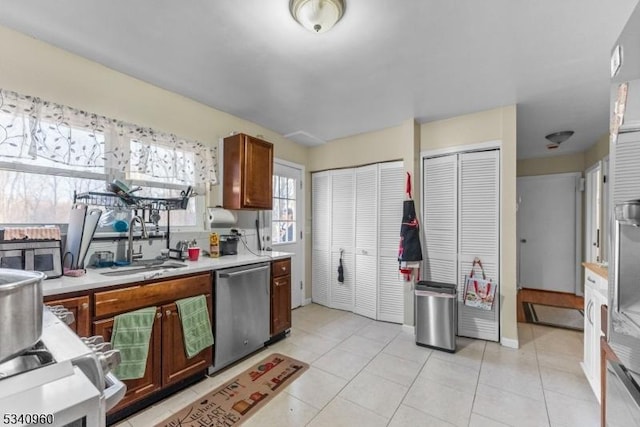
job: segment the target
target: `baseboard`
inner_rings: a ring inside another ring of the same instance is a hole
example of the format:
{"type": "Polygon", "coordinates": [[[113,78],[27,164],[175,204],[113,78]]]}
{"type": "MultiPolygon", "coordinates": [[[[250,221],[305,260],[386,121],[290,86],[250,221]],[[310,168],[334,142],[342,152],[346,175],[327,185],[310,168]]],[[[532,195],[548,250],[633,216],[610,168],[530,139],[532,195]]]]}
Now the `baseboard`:
{"type": "Polygon", "coordinates": [[[304,306],[308,305],[312,303],[312,299],[310,298],[306,298],[308,299],[305,299],[302,305],[304,306]]]}
{"type": "Polygon", "coordinates": [[[511,339],[503,337],[502,336],[500,342],[502,346],[504,346],[510,348],[518,349],[519,347],[519,341],[516,339],[511,339]]]}
{"type": "Polygon", "coordinates": [[[402,327],[403,331],[410,333],[414,335],[415,335],[415,326],[411,325],[409,325],[403,324],[402,327]]]}

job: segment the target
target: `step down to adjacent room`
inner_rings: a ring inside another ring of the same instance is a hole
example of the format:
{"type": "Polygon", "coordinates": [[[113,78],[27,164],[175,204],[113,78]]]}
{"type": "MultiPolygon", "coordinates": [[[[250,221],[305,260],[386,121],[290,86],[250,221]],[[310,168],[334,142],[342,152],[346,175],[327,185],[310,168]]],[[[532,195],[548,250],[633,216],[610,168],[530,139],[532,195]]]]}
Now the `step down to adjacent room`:
{"type": "Polygon", "coordinates": [[[551,306],[527,302],[523,304],[527,322],[542,325],[562,328],[574,330],[583,331],[584,319],[584,314],[583,310],[572,308],[551,306]]]}

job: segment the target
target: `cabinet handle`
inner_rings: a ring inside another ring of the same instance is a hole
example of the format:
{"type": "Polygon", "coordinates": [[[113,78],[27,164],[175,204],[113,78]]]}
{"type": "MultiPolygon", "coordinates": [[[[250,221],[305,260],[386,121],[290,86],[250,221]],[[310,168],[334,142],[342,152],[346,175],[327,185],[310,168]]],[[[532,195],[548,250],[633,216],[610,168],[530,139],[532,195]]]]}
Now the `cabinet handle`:
{"type": "Polygon", "coordinates": [[[171,310],[167,310],[165,313],[165,314],[167,317],[171,316],[172,312],[171,310]]]}
{"type": "Polygon", "coordinates": [[[587,308],[587,319],[592,326],[593,324],[593,320],[592,322],[591,315],[592,311],[591,310],[593,306],[593,300],[591,300],[588,305],[587,308]]]}
{"type": "Polygon", "coordinates": [[[587,277],[587,280],[590,282],[595,284],[596,283],[595,280],[590,277],[587,277]]]}
{"type": "Polygon", "coordinates": [[[282,266],[281,269],[282,271],[286,271],[286,266],[282,266]]]}
{"type": "Polygon", "coordinates": [[[160,312],[159,312],[156,314],[156,318],[160,319],[162,317],[162,313],[160,312]]]}
{"type": "Polygon", "coordinates": [[[88,309],[89,304],[87,303],[82,303],[80,307],[81,310],[85,310],[88,309]]]}

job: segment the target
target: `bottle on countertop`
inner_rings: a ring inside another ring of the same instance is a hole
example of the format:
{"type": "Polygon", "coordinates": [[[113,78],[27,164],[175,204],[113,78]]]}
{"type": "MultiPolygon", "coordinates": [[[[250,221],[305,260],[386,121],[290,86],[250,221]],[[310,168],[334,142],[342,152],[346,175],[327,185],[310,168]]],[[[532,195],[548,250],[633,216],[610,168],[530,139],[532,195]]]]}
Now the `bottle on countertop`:
{"type": "Polygon", "coordinates": [[[219,236],[216,232],[212,232],[209,237],[210,249],[210,255],[211,257],[216,258],[220,256],[220,245],[219,236]]]}

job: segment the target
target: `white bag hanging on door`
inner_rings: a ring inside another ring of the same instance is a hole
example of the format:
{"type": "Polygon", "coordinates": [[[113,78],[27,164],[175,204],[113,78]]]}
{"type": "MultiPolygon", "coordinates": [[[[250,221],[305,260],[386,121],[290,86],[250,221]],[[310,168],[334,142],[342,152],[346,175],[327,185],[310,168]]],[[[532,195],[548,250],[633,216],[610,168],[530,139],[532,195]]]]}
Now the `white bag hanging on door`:
{"type": "Polygon", "coordinates": [[[497,285],[487,278],[480,259],[475,257],[470,274],[465,279],[464,304],[467,306],[487,310],[492,310],[497,285]],[[476,264],[480,267],[482,274],[482,278],[474,276],[476,264]]]}

